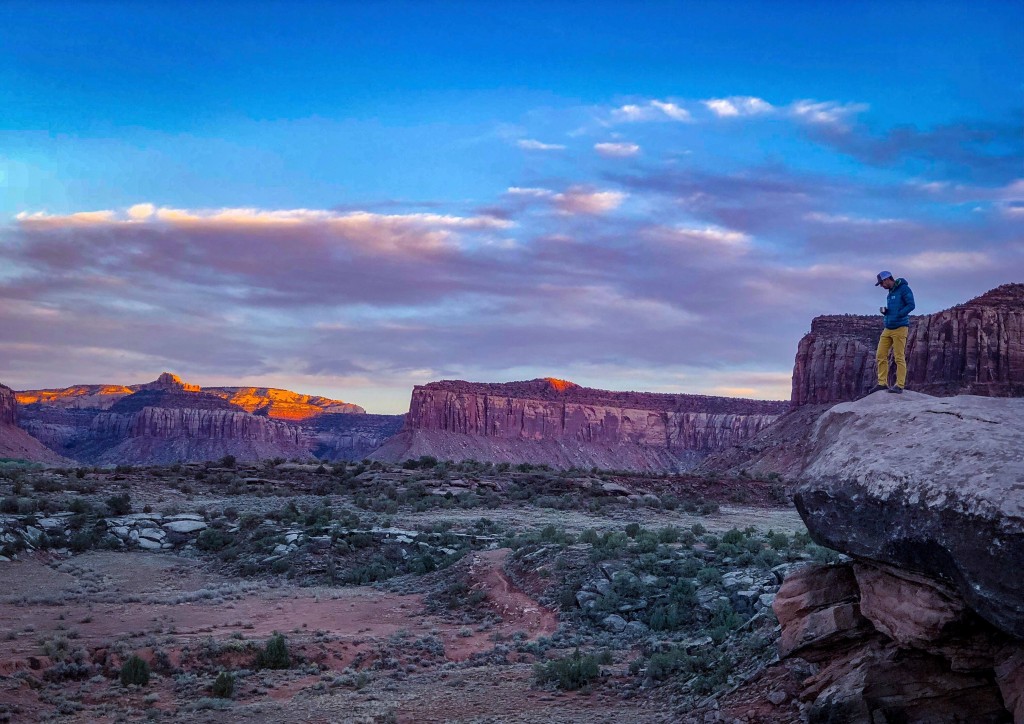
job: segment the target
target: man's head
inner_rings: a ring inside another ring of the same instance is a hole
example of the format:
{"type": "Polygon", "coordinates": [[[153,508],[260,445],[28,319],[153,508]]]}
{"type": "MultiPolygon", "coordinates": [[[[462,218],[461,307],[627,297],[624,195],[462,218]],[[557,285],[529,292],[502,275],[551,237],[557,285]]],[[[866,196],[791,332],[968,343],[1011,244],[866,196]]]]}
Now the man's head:
{"type": "Polygon", "coordinates": [[[889,290],[895,285],[895,280],[890,271],[881,271],[876,276],[877,281],[875,286],[882,286],[884,289],[889,290]]]}

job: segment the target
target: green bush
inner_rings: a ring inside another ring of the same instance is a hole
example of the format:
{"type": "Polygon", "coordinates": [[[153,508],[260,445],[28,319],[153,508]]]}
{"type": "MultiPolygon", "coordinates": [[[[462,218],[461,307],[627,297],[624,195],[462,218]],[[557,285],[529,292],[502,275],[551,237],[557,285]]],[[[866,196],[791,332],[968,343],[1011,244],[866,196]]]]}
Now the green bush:
{"type": "Polygon", "coordinates": [[[207,528],[200,533],[196,540],[196,545],[200,550],[211,551],[220,551],[232,543],[232,536],[225,531],[214,528],[207,528]]]}
{"type": "Polygon", "coordinates": [[[232,698],[234,691],[235,678],[232,674],[226,671],[220,671],[212,686],[212,693],[215,697],[227,699],[232,698]]]}
{"type": "Polygon", "coordinates": [[[276,632],[266,643],[264,649],[258,652],[256,660],[256,667],[270,669],[286,669],[290,667],[291,661],[285,638],[282,634],[276,632]]]}
{"type": "Polygon", "coordinates": [[[130,496],[127,492],[122,494],[110,497],[105,502],[113,515],[126,515],[132,512],[130,496]]]}
{"type": "Polygon", "coordinates": [[[558,688],[564,690],[577,690],[586,686],[592,681],[600,676],[600,668],[596,657],[592,655],[582,655],[577,648],[572,656],[553,660],[548,662],[534,664],[534,676],[537,682],[542,685],[554,684],[558,688]]]}
{"type": "Polygon", "coordinates": [[[120,681],[123,686],[134,685],[144,686],[149,683],[150,669],[148,663],[137,655],[132,655],[122,666],[120,672],[120,681]]]}

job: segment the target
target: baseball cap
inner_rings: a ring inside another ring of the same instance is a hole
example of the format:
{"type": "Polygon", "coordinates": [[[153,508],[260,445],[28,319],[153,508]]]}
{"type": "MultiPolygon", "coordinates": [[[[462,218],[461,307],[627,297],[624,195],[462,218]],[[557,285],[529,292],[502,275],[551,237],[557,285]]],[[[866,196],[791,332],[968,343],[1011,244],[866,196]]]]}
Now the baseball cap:
{"type": "Polygon", "coordinates": [[[875,286],[879,286],[886,279],[890,279],[894,276],[888,271],[882,271],[877,274],[876,278],[877,280],[875,286]]]}

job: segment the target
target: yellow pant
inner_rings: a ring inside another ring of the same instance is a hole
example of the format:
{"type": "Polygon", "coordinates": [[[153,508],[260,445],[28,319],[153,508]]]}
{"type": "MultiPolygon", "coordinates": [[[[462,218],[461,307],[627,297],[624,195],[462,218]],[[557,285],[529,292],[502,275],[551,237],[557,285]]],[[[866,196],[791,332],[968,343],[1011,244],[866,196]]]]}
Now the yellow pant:
{"type": "Polygon", "coordinates": [[[907,366],[905,354],[909,327],[904,326],[896,329],[884,329],[879,341],[876,354],[878,381],[879,386],[887,386],[889,371],[889,354],[892,349],[896,367],[896,387],[905,388],[907,373],[907,366]]]}

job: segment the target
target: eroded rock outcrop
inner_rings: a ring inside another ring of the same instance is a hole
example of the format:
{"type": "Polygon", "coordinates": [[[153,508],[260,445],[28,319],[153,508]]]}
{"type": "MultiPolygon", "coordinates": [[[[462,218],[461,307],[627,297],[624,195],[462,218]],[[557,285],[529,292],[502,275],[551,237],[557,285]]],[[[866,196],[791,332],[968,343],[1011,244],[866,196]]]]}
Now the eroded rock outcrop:
{"type": "Polygon", "coordinates": [[[63,458],[49,449],[25,431],[19,427],[19,412],[14,391],[5,385],[0,384],[0,457],[39,462],[56,463],[63,463],[68,462],[63,458]]]}
{"type": "Polygon", "coordinates": [[[270,418],[297,422],[307,420],[322,414],[364,414],[363,408],[355,404],[319,396],[306,395],[282,389],[249,387],[203,387],[185,382],[178,376],[165,371],[154,382],[131,385],[77,385],[56,389],[27,390],[16,392],[18,403],[23,406],[37,405],[65,409],[107,410],[123,399],[141,391],[200,393],[218,397],[238,409],[270,418]]]}
{"type": "MultiPolygon", "coordinates": [[[[907,388],[935,395],[970,394],[992,396],[1024,396],[1024,284],[1015,283],[1001,286],[969,302],[935,314],[912,317],[907,347],[908,369],[907,388]]],[[[818,317],[812,321],[811,330],[799,343],[793,374],[792,401],[795,405],[833,403],[854,400],[869,390],[876,384],[874,356],[878,338],[883,328],[881,316],[838,315],[818,317]]]]}
{"type": "Polygon", "coordinates": [[[309,454],[309,440],[304,430],[290,424],[251,414],[221,397],[201,390],[199,386],[186,383],[176,376],[165,372],[155,382],[134,386],[129,394],[120,396],[103,410],[35,403],[23,407],[23,427],[51,449],[81,462],[97,464],[156,464],[215,459],[231,454],[240,460],[303,456],[309,454]]]}
{"type": "Polygon", "coordinates": [[[242,387],[206,387],[204,391],[222,398],[248,412],[276,419],[301,422],[326,414],[364,414],[365,410],[358,405],[320,396],[305,395],[287,390],[272,388],[242,387]]]}
{"type": "Polygon", "coordinates": [[[755,435],[788,408],[787,403],[706,396],[604,391],[580,387],[570,382],[548,378],[516,383],[473,383],[461,381],[443,381],[415,387],[403,431],[373,454],[373,459],[398,460],[426,455],[455,460],[470,458],[487,461],[545,463],[557,467],[597,467],[645,470],[677,470],[690,468],[709,452],[755,435]]]}
{"type": "Polygon", "coordinates": [[[403,415],[346,414],[329,413],[320,415],[303,423],[304,427],[310,431],[312,442],[312,454],[319,459],[330,460],[360,460],[364,459],[400,430],[404,421],[403,415]]]}
{"type": "Polygon", "coordinates": [[[836,405],[820,417],[810,436],[796,503],[813,539],[854,559],[839,566],[806,569],[786,580],[773,606],[783,626],[781,654],[814,661],[820,668],[803,686],[809,721],[1003,722],[1024,720],[1020,689],[1024,672],[1024,582],[1018,574],[1024,562],[1024,400],[960,396],[939,399],[910,391],[898,397],[881,391],[855,402],[836,405]]]}

